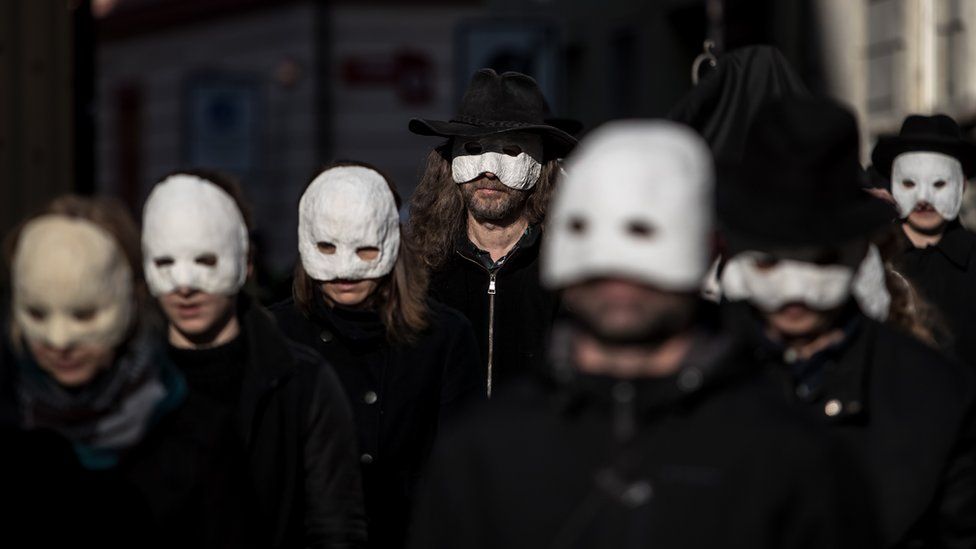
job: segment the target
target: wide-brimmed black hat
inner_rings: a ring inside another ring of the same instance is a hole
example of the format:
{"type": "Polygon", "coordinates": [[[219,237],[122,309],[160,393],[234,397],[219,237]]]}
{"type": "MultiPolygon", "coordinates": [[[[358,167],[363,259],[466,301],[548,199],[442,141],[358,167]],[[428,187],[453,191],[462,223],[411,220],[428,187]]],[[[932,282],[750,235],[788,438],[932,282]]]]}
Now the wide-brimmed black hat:
{"type": "Polygon", "coordinates": [[[949,116],[942,114],[932,116],[910,115],[905,119],[898,135],[880,137],[872,153],[872,161],[875,167],[881,174],[890,179],[893,161],[899,154],[915,151],[926,151],[942,153],[960,160],[966,179],[971,178],[976,172],[976,146],[964,139],[957,123],[949,116]]]}
{"type": "Polygon", "coordinates": [[[451,137],[480,137],[515,131],[539,133],[552,148],[551,153],[557,157],[563,157],[576,145],[576,139],[565,131],[546,121],[550,116],[549,107],[541,90],[535,80],[528,76],[517,72],[506,72],[500,75],[492,69],[480,69],[473,76],[463,98],[457,115],[449,121],[441,121],[422,119],[412,119],[409,123],[409,130],[420,135],[451,137]]]}
{"type": "Polygon", "coordinates": [[[759,245],[778,246],[796,246],[841,244],[857,237],[868,235],[897,217],[891,206],[863,191],[862,170],[859,160],[859,134],[855,118],[848,110],[833,101],[817,98],[785,97],[768,101],[760,109],[747,136],[742,161],[732,165],[720,165],[717,192],[718,217],[728,236],[759,245]]]}

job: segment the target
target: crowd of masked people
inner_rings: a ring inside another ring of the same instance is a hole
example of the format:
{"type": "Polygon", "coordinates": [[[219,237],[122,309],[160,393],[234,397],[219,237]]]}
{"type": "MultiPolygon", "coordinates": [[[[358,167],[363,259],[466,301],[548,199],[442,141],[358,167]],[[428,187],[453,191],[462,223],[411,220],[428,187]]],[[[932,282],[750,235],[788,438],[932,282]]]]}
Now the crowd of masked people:
{"type": "Polygon", "coordinates": [[[846,107],[802,89],[774,50],[751,47],[705,77],[669,119],[611,121],[576,139],[571,121],[552,118],[536,81],[523,74],[478,70],[451,121],[412,119],[409,131],[436,139],[402,225],[397,187],[378,167],[349,160],[320,170],[298,199],[298,246],[291,298],[265,309],[243,290],[254,268],[249,204],[232,178],[202,169],[181,170],[159,179],[144,202],[140,224],[110,199],[62,195],[21,223],[4,241],[11,286],[3,319],[0,371],[0,499],[5,546],[348,548],[867,548],[976,547],[976,236],[957,222],[966,180],[976,174],[976,149],[947,115],[909,115],[899,133],[878,140],[869,169],[862,168],[858,124],[846,107]],[[771,76],[742,96],[732,88],[750,72],[771,76]]]}

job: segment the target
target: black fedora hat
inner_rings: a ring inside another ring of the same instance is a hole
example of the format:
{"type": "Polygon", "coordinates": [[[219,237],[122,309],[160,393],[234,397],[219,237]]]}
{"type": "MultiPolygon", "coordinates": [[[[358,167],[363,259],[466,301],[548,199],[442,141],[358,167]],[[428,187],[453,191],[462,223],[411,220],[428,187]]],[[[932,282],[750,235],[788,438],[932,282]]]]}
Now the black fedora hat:
{"type": "Polygon", "coordinates": [[[449,121],[441,121],[422,119],[412,119],[409,123],[409,130],[420,135],[451,137],[481,137],[515,131],[538,133],[551,145],[554,156],[563,157],[576,145],[576,139],[569,133],[546,121],[550,115],[548,105],[542,92],[535,80],[528,76],[517,72],[506,72],[500,75],[492,69],[480,69],[474,74],[461,102],[458,114],[449,121]]]}
{"type": "Polygon", "coordinates": [[[746,139],[742,160],[734,165],[719,166],[717,197],[718,218],[729,237],[759,245],[774,246],[799,246],[840,244],[857,237],[867,235],[896,218],[893,207],[863,191],[863,174],[859,159],[859,134],[855,118],[849,111],[833,101],[816,98],[786,97],[769,101],[760,108],[746,139]]]}
{"type": "Polygon", "coordinates": [[[932,116],[910,115],[905,119],[898,135],[880,137],[872,153],[872,161],[875,167],[881,174],[890,179],[893,162],[898,155],[914,151],[925,151],[942,153],[960,160],[966,179],[971,178],[976,172],[976,146],[964,139],[957,123],[949,116],[942,114],[932,116]]]}

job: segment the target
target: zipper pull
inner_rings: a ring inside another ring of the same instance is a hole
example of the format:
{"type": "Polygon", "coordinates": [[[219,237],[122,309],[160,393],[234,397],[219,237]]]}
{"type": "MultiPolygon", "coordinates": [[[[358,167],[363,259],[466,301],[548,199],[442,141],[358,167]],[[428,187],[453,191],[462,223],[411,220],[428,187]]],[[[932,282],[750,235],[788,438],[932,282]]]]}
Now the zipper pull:
{"type": "Polygon", "coordinates": [[[489,281],[488,292],[486,292],[490,295],[495,295],[496,293],[496,278],[495,274],[491,274],[490,277],[489,281]]]}

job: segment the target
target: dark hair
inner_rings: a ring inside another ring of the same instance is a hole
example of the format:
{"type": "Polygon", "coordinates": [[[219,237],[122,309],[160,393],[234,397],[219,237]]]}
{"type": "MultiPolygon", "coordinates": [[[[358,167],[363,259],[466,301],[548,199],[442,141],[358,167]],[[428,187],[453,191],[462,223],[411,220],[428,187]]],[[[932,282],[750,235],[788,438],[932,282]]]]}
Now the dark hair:
{"type": "MultiPolygon", "coordinates": [[[[378,311],[386,329],[387,339],[393,343],[412,343],[428,326],[429,308],[427,302],[428,275],[407,235],[402,230],[397,259],[391,273],[381,278],[377,289],[368,299],[366,305],[371,309],[378,311]]],[[[293,297],[297,307],[307,317],[311,316],[315,299],[327,299],[317,288],[318,283],[307,274],[300,259],[296,263],[293,285],[293,297]]],[[[333,168],[357,166],[375,171],[383,177],[393,194],[398,209],[401,202],[400,197],[390,179],[381,171],[367,163],[351,161],[338,161],[325,168],[323,172],[333,168]]]]}
{"type": "MultiPolygon", "coordinates": [[[[451,162],[451,142],[447,141],[433,149],[428,155],[425,170],[411,200],[411,212],[408,231],[428,269],[435,270],[442,266],[453,252],[454,244],[464,233],[467,221],[466,210],[459,185],[453,180],[451,162]]],[[[530,224],[540,224],[544,222],[547,209],[559,172],[558,162],[554,159],[547,159],[543,164],[539,180],[530,192],[525,205],[525,214],[530,224]]]]}

